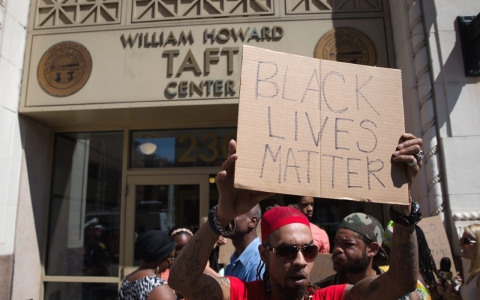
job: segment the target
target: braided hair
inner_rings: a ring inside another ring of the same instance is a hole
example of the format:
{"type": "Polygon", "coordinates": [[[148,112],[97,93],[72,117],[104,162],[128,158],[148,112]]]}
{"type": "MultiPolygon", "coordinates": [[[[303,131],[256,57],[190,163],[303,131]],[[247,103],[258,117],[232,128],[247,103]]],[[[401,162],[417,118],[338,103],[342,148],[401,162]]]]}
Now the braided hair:
{"type": "MultiPolygon", "coordinates": [[[[256,279],[259,280],[263,280],[262,276],[261,278],[262,270],[262,269],[266,269],[265,265],[261,259],[257,267],[256,274],[256,279]]],[[[266,270],[265,271],[266,273],[266,270]]]]}
{"type": "Polygon", "coordinates": [[[435,275],[439,275],[433,258],[425,237],[424,233],[421,228],[417,225],[415,225],[417,239],[418,251],[419,270],[426,283],[429,288],[436,288],[437,284],[436,280],[435,275]]]}

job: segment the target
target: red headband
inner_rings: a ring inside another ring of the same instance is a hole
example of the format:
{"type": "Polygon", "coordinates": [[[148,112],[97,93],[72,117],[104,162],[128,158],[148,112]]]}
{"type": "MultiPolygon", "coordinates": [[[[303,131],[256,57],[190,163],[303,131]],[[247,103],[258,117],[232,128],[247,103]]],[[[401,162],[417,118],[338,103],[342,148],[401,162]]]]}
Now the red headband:
{"type": "Polygon", "coordinates": [[[291,207],[274,207],[265,213],[261,220],[261,232],[262,242],[274,231],[284,226],[289,224],[296,223],[305,224],[306,226],[310,226],[310,223],[308,219],[302,212],[295,208],[291,207]]]}

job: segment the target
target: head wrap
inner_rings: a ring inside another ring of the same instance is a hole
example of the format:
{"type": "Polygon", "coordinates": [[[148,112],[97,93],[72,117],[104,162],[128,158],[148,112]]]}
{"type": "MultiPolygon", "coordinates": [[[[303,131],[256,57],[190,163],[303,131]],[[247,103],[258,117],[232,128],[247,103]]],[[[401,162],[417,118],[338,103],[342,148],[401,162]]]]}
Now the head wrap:
{"type": "Polygon", "coordinates": [[[274,231],[284,226],[289,224],[296,223],[304,224],[309,227],[310,223],[307,217],[300,211],[292,207],[282,207],[278,206],[271,209],[266,212],[263,217],[261,223],[261,232],[262,242],[264,242],[269,235],[274,231]]]}
{"type": "Polygon", "coordinates": [[[175,241],[166,233],[160,230],[154,230],[147,232],[139,238],[136,242],[136,248],[142,260],[149,262],[159,261],[167,257],[171,254],[175,247],[175,241]]]}
{"type": "Polygon", "coordinates": [[[189,229],[183,228],[178,228],[171,232],[170,236],[172,237],[176,235],[176,234],[183,233],[190,234],[188,235],[193,236],[193,234],[189,229]]]}
{"type": "Polygon", "coordinates": [[[345,228],[355,232],[365,237],[370,241],[378,243],[380,247],[378,253],[388,259],[388,256],[381,246],[383,241],[384,232],[383,228],[381,224],[377,219],[372,216],[361,213],[352,213],[343,219],[338,228],[345,228]]]}

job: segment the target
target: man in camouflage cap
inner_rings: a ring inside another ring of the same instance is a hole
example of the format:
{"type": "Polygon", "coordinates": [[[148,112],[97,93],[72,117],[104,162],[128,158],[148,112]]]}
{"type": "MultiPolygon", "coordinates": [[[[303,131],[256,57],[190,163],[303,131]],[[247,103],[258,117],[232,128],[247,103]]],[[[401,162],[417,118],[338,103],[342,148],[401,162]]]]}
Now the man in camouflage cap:
{"type": "Polygon", "coordinates": [[[349,284],[355,284],[366,277],[375,276],[382,273],[373,260],[380,255],[386,259],[387,255],[381,247],[384,232],[383,227],[378,220],[371,216],[363,213],[353,213],[344,218],[337,229],[334,242],[332,260],[336,274],[316,283],[316,285],[323,288],[331,285],[348,283],[349,284]]]}

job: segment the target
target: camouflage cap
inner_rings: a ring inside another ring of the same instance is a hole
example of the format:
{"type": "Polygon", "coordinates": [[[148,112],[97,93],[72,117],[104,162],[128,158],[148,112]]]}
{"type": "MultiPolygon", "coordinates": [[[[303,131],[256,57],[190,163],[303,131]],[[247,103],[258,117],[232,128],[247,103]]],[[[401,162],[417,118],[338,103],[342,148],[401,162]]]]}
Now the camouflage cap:
{"type": "Polygon", "coordinates": [[[383,240],[384,232],[383,227],[377,219],[369,215],[362,213],[353,213],[344,218],[340,224],[338,228],[345,228],[353,231],[361,235],[374,242],[377,242],[381,247],[383,240]]]}
{"type": "Polygon", "coordinates": [[[379,244],[379,252],[375,255],[374,260],[375,265],[383,265],[388,264],[388,256],[384,249],[383,250],[382,245],[384,234],[384,230],[382,226],[379,221],[375,218],[369,215],[362,213],[353,213],[344,218],[340,224],[338,228],[345,228],[353,231],[365,237],[370,240],[379,244]]]}

